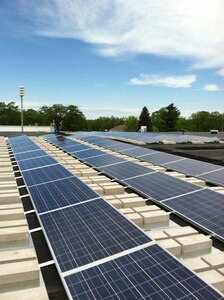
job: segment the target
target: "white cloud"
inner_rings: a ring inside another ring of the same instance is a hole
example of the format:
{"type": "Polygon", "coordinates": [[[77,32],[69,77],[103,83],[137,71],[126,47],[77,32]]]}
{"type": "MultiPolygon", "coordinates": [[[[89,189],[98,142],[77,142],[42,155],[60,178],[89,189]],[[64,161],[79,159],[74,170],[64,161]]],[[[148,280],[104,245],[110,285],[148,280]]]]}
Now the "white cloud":
{"type": "Polygon", "coordinates": [[[217,71],[217,73],[218,75],[223,76],[224,76],[224,68],[223,68],[217,71]]]}
{"type": "Polygon", "coordinates": [[[127,53],[140,54],[151,54],[179,58],[190,58],[196,68],[224,68],[224,20],[223,16],[224,6],[224,0],[169,0],[171,1],[163,0],[113,0],[109,1],[101,0],[74,0],[38,0],[19,0],[20,4],[19,8],[23,15],[29,16],[31,22],[35,22],[36,30],[36,34],[47,36],[79,39],[98,46],[98,54],[106,56],[119,56],[127,53]]]}
{"type": "Polygon", "coordinates": [[[149,75],[141,74],[138,78],[134,78],[130,79],[129,84],[134,85],[142,85],[161,86],[173,88],[187,88],[191,87],[194,82],[196,81],[196,76],[194,75],[180,76],[167,76],[149,75]]]}
{"type": "Polygon", "coordinates": [[[222,90],[218,85],[214,84],[206,84],[205,86],[204,84],[203,90],[210,91],[221,91],[222,90]]]}

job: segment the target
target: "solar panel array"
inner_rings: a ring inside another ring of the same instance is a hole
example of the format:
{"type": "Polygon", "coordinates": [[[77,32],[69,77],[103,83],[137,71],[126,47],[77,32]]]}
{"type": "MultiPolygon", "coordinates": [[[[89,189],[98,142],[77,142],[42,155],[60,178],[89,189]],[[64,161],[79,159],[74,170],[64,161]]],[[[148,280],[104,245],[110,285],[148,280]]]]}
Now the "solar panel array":
{"type": "MultiPolygon", "coordinates": [[[[184,218],[200,227],[220,240],[224,241],[224,206],[219,206],[223,201],[224,196],[216,192],[198,186],[182,180],[154,170],[120,158],[112,160],[113,155],[110,155],[110,162],[108,165],[107,156],[102,150],[102,155],[91,159],[82,158],[83,162],[90,164],[107,175],[121,182],[139,193],[152,200],[165,206],[176,214],[182,215],[184,218]],[[178,206],[174,209],[166,204],[169,199],[181,199],[181,197],[188,196],[193,202],[189,201],[189,210],[194,208],[194,199],[196,191],[201,191],[205,190],[204,196],[212,199],[208,204],[204,210],[210,209],[214,212],[214,215],[210,214],[207,215],[207,220],[206,225],[201,216],[201,212],[194,215],[194,218],[191,218],[191,215],[178,206]],[[219,226],[215,226],[215,220],[218,216],[220,219],[219,226]],[[102,158],[105,157],[104,166],[102,158]],[[219,211],[219,215],[215,214],[215,213],[219,211]]],[[[59,137],[50,137],[51,142],[64,150],[63,146],[69,138],[59,137]]],[[[92,137],[88,139],[95,142],[99,140],[92,137]]],[[[75,157],[79,153],[72,153],[75,157]]],[[[93,148],[89,147],[91,152],[93,148]]],[[[112,141],[116,143],[120,142],[112,141]]],[[[152,154],[148,156],[154,156],[152,154]]]]}
{"type": "MultiPolygon", "coordinates": [[[[70,299],[172,299],[176,298],[197,299],[222,299],[222,295],[200,279],[172,256],[157,245],[136,226],[74,176],[59,164],[42,166],[42,162],[38,169],[32,169],[20,170],[30,192],[32,201],[47,241],[51,251],[63,283],[70,299]],[[57,178],[57,166],[61,178],[57,178]]],[[[33,142],[24,136],[19,139],[9,139],[13,152],[16,147],[16,143],[21,141],[28,146],[32,146],[33,142]]]]}
{"type": "Polygon", "coordinates": [[[224,168],[217,165],[200,161],[194,159],[184,158],[180,156],[162,152],[137,146],[129,145],[125,143],[116,141],[111,141],[107,139],[102,137],[86,136],[82,134],[75,134],[74,137],[78,136],[80,139],[111,150],[137,158],[143,161],[159,165],[168,169],[175,171],[181,172],[185,174],[206,180],[208,182],[224,186],[224,168]],[[113,144],[109,143],[112,142],[113,144]]]}

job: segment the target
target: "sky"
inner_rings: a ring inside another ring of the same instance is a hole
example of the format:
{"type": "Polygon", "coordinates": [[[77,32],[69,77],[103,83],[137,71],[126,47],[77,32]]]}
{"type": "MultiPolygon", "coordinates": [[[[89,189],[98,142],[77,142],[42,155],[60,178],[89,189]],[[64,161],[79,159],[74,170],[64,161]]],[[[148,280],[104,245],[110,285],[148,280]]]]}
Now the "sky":
{"type": "Polygon", "coordinates": [[[37,109],[44,105],[62,104],[67,105],[77,105],[89,120],[101,116],[138,116],[143,106],[147,106],[151,113],[172,103],[178,107],[182,116],[188,117],[195,112],[204,110],[224,112],[224,0],[218,0],[98,0],[0,0],[0,103],[14,101],[20,106],[18,86],[25,86],[24,107],[37,109]]]}

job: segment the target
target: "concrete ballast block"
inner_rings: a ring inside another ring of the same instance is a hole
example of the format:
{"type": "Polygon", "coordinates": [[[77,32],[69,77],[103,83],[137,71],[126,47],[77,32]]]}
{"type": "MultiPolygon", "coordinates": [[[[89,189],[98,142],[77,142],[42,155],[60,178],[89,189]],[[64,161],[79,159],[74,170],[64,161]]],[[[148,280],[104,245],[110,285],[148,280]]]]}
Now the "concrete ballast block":
{"type": "Polygon", "coordinates": [[[142,216],[144,220],[144,224],[160,223],[169,222],[169,217],[170,213],[165,212],[161,210],[159,211],[143,212],[140,213],[142,216]]]}
{"type": "Polygon", "coordinates": [[[133,213],[131,214],[126,214],[125,216],[130,220],[136,224],[136,225],[141,226],[143,225],[143,219],[141,215],[137,213],[133,213]]]}
{"type": "Polygon", "coordinates": [[[224,290],[224,277],[219,273],[215,270],[210,270],[208,271],[200,272],[198,273],[199,277],[200,277],[205,281],[212,285],[220,291],[223,292],[224,290]]]}
{"type": "Polygon", "coordinates": [[[182,227],[174,227],[166,229],[164,229],[164,232],[171,238],[175,238],[185,236],[191,235],[198,234],[198,231],[197,231],[193,228],[189,226],[186,226],[182,227]]]}
{"type": "Polygon", "coordinates": [[[159,245],[160,245],[164,248],[168,250],[170,252],[177,257],[180,257],[181,255],[181,245],[177,243],[174,239],[162,239],[157,241],[159,245]]]}
{"type": "Polygon", "coordinates": [[[224,252],[221,252],[217,253],[212,253],[201,257],[203,261],[207,263],[211,268],[216,269],[223,268],[224,266],[224,252]]]}
{"type": "Polygon", "coordinates": [[[194,257],[196,258],[185,259],[187,260],[182,260],[182,263],[187,267],[192,270],[196,272],[208,271],[210,268],[210,266],[199,257],[194,257]]]}

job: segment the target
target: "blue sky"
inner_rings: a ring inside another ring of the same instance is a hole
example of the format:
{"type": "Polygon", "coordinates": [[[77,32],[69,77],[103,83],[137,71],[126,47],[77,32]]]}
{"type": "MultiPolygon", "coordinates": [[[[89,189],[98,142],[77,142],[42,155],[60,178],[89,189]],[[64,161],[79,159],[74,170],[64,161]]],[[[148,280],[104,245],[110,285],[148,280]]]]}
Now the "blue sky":
{"type": "Polygon", "coordinates": [[[19,105],[18,86],[24,85],[26,94],[24,98],[25,108],[37,108],[43,105],[51,105],[56,103],[77,105],[89,119],[101,116],[119,116],[138,115],[145,104],[151,113],[171,103],[175,104],[180,110],[183,116],[188,116],[194,112],[202,110],[224,112],[224,1],[220,0],[156,0],[113,0],[109,1],[101,0],[12,0],[0,0],[0,9],[1,26],[0,33],[0,100],[5,102],[14,101],[19,105]]]}

